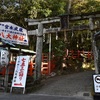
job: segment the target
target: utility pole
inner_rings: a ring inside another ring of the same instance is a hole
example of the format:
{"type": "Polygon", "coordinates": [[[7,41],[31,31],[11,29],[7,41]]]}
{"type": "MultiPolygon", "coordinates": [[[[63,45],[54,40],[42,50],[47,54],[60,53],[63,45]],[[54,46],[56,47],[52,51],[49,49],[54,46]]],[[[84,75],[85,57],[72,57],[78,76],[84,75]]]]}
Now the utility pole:
{"type": "Polygon", "coordinates": [[[41,23],[39,23],[38,26],[37,40],[36,47],[36,52],[35,65],[34,78],[35,80],[39,80],[41,77],[41,66],[42,58],[42,54],[43,40],[43,24],[41,23]]]}

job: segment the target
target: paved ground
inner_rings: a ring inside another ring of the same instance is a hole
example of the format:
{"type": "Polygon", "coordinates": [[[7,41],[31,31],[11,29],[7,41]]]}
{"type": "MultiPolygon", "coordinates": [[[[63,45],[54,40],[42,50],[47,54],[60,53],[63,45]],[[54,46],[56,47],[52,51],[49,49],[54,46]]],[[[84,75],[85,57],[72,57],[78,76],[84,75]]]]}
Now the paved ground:
{"type": "Polygon", "coordinates": [[[92,76],[94,73],[94,71],[86,71],[84,72],[76,73],[68,75],[56,76],[49,78],[48,78],[44,81],[43,82],[43,86],[36,91],[35,91],[32,93],[31,93],[24,95],[13,94],[13,95],[9,93],[8,94],[6,93],[0,93],[0,100],[2,99],[3,100],[13,100],[15,98],[16,98],[15,100],[29,100],[27,99],[34,100],[44,100],[45,98],[49,100],[93,100],[93,97],[91,96],[91,92],[93,88],[93,85],[92,76]]]}
{"type": "Polygon", "coordinates": [[[83,97],[81,96],[85,97],[92,98],[91,96],[91,92],[93,88],[93,85],[92,76],[94,73],[94,71],[86,71],[84,72],[76,73],[68,75],[57,76],[51,77],[53,78],[48,78],[48,79],[44,81],[44,85],[38,90],[33,93],[33,94],[46,95],[53,95],[66,96],[70,96],[83,97]]]}
{"type": "Polygon", "coordinates": [[[0,100],[93,100],[90,98],[86,99],[88,98],[77,97],[63,96],[59,96],[45,95],[40,95],[36,94],[38,95],[30,94],[24,94],[26,95],[20,94],[10,94],[4,93],[0,93],[0,100]]]}

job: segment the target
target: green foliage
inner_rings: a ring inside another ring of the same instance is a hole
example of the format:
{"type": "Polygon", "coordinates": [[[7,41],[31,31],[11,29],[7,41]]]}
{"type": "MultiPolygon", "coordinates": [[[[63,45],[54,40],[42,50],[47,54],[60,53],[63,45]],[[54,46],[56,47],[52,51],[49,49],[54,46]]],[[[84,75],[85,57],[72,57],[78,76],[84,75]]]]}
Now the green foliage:
{"type": "Polygon", "coordinates": [[[8,1],[4,0],[6,1],[2,4],[1,3],[1,8],[0,8],[2,12],[1,16],[0,17],[0,21],[7,21],[12,22],[23,27],[27,28],[27,26],[24,20],[25,17],[28,17],[27,11],[29,8],[29,4],[28,6],[26,1],[28,0],[24,0],[24,2],[19,4],[20,3],[16,3],[15,0],[9,0],[11,1],[7,0],[8,1]]]}
{"type": "Polygon", "coordinates": [[[65,55],[66,45],[64,41],[60,39],[59,40],[55,40],[55,42],[53,39],[52,52],[54,52],[55,56],[59,57],[63,57],[65,55]]]}
{"type": "Polygon", "coordinates": [[[46,17],[49,15],[50,15],[51,11],[48,7],[48,5],[46,1],[44,0],[32,0],[32,4],[31,5],[30,10],[28,10],[28,12],[30,16],[29,17],[33,19],[34,18],[36,18],[39,17],[37,18],[46,17]]]}
{"type": "Polygon", "coordinates": [[[91,12],[100,11],[100,0],[74,0],[72,3],[71,13],[78,14],[91,12]]]}
{"type": "Polygon", "coordinates": [[[65,1],[60,2],[62,1],[59,0],[59,3],[58,0],[48,0],[50,1],[44,0],[20,0],[20,3],[19,1],[18,3],[19,0],[8,0],[4,0],[3,4],[0,0],[0,11],[1,15],[0,17],[0,21],[9,21],[22,26],[23,27],[28,28],[28,26],[26,24],[24,20],[24,18],[39,18],[37,19],[41,18],[54,16],[58,16],[60,14],[65,13],[65,8],[64,10],[66,3],[65,1]],[[18,1],[17,2],[16,2],[14,1],[18,1]]]}
{"type": "Polygon", "coordinates": [[[62,1],[62,2],[59,0],[48,0],[50,1],[44,0],[32,0],[32,3],[30,11],[29,9],[30,18],[39,18],[43,17],[44,19],[44,17],[57,16],[60,14],[65,13],[65,9],[64,9],[66,5],[65,1],[62,1]]]}
{"type": "Polygon", "coordinates": [[[63,14],[67,11],[65,9],[66,3],[66,1],[64,0],[63,1],[59,0],[49,0],[48,3],[49,10],[50,8],[52,12],[50,16],[58,16],[59,14],[63,14]]]}
{"type": "MultiPolygon", "coordinates": [[[[48,17],[53,17],[58,16],[67,12],[68,10],[68,0],[4,0],[4,2],[3,3],[2,0],[0,2],[0,13],[1,13],[0,17],[0,21],[8,21],[23,27],[30,30],[30,26],[29,28],[28,25],[24,20],[24,18],[34,18],[36,19],[48,17]],[[21,2],[18,2],[19,1],[21,2]]],[[[72,14],[78,14],[90,12],[97,11],[99,11],[100,7],[100,0],[72,0],[71,11],[72,14]]],[[[88,38],[83,38],[86,36],[79,35],[83,33],[81,32],[77,33],[79,34],[75,33],[73,37],[69,34],[68,35],[68,45],[70,49],[74,49],[85,48],[90,48],[90,43],[89,43],[91,38],[88,39],[90,40],[86,40],[88,38]],[[85,43],[84,42],[80,42],[80,37],[82,37],[85,41],[85,43]],[[83,45],[85,44],[85,46],[83,45]],[[78,44],[78,48],[77,47],[78,44]]],[[[61,39],[61,42],[58,41],[54,42],[53,43],[54,46],[52,47],[55,52],[58,52],[55,54],[62,54],[63,49],[62,48],[64,44],[61,39]],[[59,43],[57,43],[55,47],[55,44],[57,42],[59,43]]],[[[30,47],[31,49],[35,47],[33,45],[35,44],[34,39],[35,41],[34,37],[29,37],[30,39],[30,47]]],[[[71,23],[71,26],[78,25],[85,23],[85,24],[88,22],[76,22],[72,25],[71,23]]],[[[65,37],[61,37],[62,39],[65,37]]],[[[52,41],[55,41],[55,37],[54,40],[52,41]]],[[[34,29],[33,26],[32,29],[34,29]]]]}
{"type": "Polygon", "coordinates": [[[91,12],[100,11],[100,0],[88,0],[87,4],[86,4],[88,12],[91,12]]]}
{"type": "MultiPolygon", "coordinates": [[[[25,22],[24,19],[25,18],[42,18],[46,17],[59,16],[61,14],[63,14],[67,12],[68,1],[64,0],[63,1],[59,0],[20,0],[20,2],[18,3],[19,0],[4,0],[5,2],[0,1],[0,11],[1,15],[0,17],[0,21],[10,21],[15,23],[16,24],[21,25],[26,28],[28,27],[25,22]],[[18,2],[15,2],[16,1],[18,2]]],[[[81,13],[86,12],[84,13],[89,12],[98,11],[100,8],[100,1],[98,0],[73,0],[72,3],[71,9],[71,13],[79,13],[77,14],[81,13]]]]}

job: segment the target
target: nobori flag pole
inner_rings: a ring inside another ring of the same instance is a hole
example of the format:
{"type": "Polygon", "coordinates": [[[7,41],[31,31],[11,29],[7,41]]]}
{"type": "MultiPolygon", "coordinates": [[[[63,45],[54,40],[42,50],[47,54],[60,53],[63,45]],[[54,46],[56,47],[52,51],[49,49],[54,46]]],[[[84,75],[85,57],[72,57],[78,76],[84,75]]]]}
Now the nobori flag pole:
{"type": "MultiPolygon", "coordinates": [[[[5,92],[7,92],[8,88],[8,84],[9,74],[9,70],[8,66],[9,68],[9,63],[5,66],[6,68],[5,77],[4,82],[5,92]]],[[[9,58],[8,58],[10,62],[10,46],[8,46],[9,58]]],[[[7,58],[6,57],[6,59],[7,59],[7,58]]]]}
{"type": "Polygon", "coordinates": [[[44,24],[40,23],[38,25],[38,33],[36,34],[37,38],[36,49],[36,53],[35,64],[34,77],[35,80],[39,80],[41,76],[41,66],[42,58],[42,54],[43,40],[43,25],[44,24]]]}

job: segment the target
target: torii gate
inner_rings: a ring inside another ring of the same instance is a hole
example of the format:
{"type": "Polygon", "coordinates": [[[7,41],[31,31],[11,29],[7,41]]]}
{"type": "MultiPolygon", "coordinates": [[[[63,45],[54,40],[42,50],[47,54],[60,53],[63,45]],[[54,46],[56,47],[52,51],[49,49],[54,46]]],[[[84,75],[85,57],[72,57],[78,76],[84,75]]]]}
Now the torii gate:
{"type": "MultiPolygon", "coordinates": [[[[60,22],[60,18],[59,20],[58,18],[52,19],[53,18],[49,19],[49,22],[48,19],[43,19],[45,20],[41,19],[32,21],[32,25],[37,25],[38,25],[38,29],[30,31],[28,31],[28,35],[36,35],[37,37],[36,50],[36,54],[35,65],[34,78],[35,80],[39,80],[41,76],[41,68],[42,54],[42,47],[43,43],[42,45],[43,41],[43,33],[49,33],[49,43],[50,41],[49,46],[49,62],[50,62],[51,58],[51,33],[53,33],[61,30],[60,29],[59,27],[57,28],[43,29],[43,24],[49,23],[60,22]]],[[[31,19],[24,19],[29,22],[30,22],[31,19]]],[[[51,67],[50,63],[49,64],[49,75],[50,73],[50,65],[51,67]]],[[[30,23],[27,24],[31,25],[30,23]]]]}
{"type": "MultiPolygon", "coordinates": [[[[93,31],[97,29],[100,29],[100,25],[99,27],[97,26],[95,27],[94,23],[95,19],[100,19],[100,12],[95,12],[91,13],[87,13],[79,15],[71,15],[67,14],[57,17],[48,18],[40,19],[25,19],[26,22],[28,22],[28,25],[38,25],[38,29],[34,30],[28,32],[29,35],[36,35],[37,37],[36,53],[36,58],[35,62],[36,64],[35,68],[36,68],[34,76],[35,76],[35,79],[39,79],[41,75],[40,72],[41,74],[41,65],[42,51],[42,47],[43,33],[48,33],[50,34],[50,42],[51,40],[51,35],[50,33],[54,33],[58,31],[63,31],[65,32],[70,31],[74,30],[72,31],[83,30],[90,30],[92,33],[93,35],[93,31]],[[89,24],[87,25],[81,25],[69,28],[68,25],[69,27],[69,22],[77,21],[81,20],[79,21],[84,20],[89,20],[89,24]],[[45,29],[43,29],[43,24],[54,23],[56,22],[59,22],[61,26],[57,28],[45,29]]],[[[96,73],[98,73],[98,69],[96,65],[95,63],[96,73]]],[[[50,46],[51,48],[51,44],[49,44],[49,48],[50,46]]],[[[50,48],[49,49],[49,51],[51,51],[50,48]]],[[[50,60],[50,56],[49,54],[49,58],[50,60]]],[[[50,65],[49,66],[50,68],[50,65]]]]}

